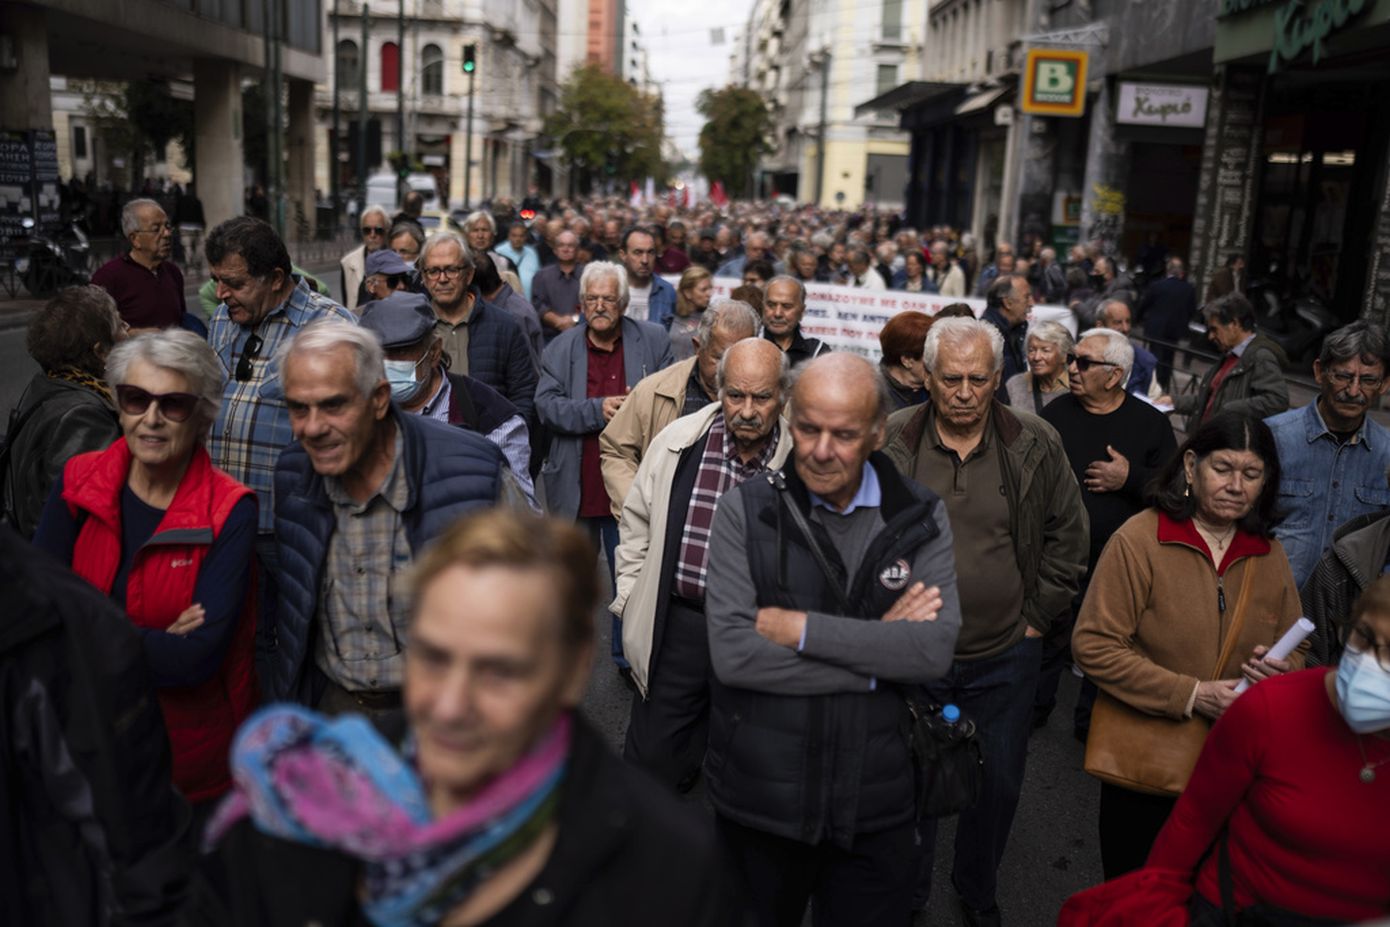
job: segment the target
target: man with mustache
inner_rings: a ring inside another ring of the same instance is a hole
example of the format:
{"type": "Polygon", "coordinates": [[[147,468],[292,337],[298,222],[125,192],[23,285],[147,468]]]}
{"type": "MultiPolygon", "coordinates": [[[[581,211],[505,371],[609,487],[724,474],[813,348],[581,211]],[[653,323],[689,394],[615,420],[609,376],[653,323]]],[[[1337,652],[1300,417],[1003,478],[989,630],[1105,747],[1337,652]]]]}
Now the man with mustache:
{"type": "Polygon", "coordinates": [[[633,699],[624,752],[627,761],[646,768],[667,785],[685,791],[694,783],[704,756],[708,722],[710,661],[704,611],[710,528],[721,496],[759,473],[782,466],[791,446],[790,431],[780,417],[787,393],[789,372],[786,356],[767,340],[750,336],[733,344],[716,364],[718,400],[662,429],[644,455],[622,509],[615,598],[609,609],[621,619],[624,647],[639,696],[633,699]]]}
{"type": "Polygon", "coordinates": [[[1385,484],[1390,460],[1390,432],[1366,414],[1388,387],[1387,370],[1390,366],[1390,341],[1381,326],[1358,320],[1326,336],[1313,375],[1321,390],[1317,399],[1302,408],[1292,409],[1265,419],[1277,441],[1281,470],[1278,501],[1286,518],[1274,531],[1284,547],[1298,585],[1302,587],[1333,540],[1335,531],[1350,520],[1390,506],[1390,493],[1385,484]]]}

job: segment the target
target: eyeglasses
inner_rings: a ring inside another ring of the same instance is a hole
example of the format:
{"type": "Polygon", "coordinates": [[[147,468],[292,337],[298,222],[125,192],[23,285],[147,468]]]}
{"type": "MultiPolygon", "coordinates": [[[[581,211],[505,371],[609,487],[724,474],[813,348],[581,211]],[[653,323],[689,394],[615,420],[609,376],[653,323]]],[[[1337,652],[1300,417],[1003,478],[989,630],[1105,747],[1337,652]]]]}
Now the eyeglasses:
{"type": "Polygon", "coordinates": [[[1068,353],[1066,356],[1066,361],[1068,365],[1075,364],[1080,372],[1087,372],[1092,366],[1119,366],[1114,363],[1078,355],[1074,353],[1068,353]]]}
{"type": "Polygon", "coordinates": [[[1344,371],[1331,371],[1328,376],[1341,388],[1346,389],[1357,383],[1362,390],[1378,390],[1385,381],[1385,377],[1380,375],[1362,375],[1358,376],[1344,371]]]}
{"type": "Polygon", "coordinates": [[[449,267],[436,267],[426,268],[421,271],[422,275],[429,279],[439,279],[443,277],[453,277],[460,276],[466,269],[459,266],[451,266],[449,267]]]}
{"type": "Polygon", "coordinates": [[[253,362],[258,358],[263,345],[263,339],[258,335],[252,334],[248,339],[237,364],[235,372],[235,377],[238,382],[245,382],[251,379],[254,371],[253,362]]]}
{"type": "Polygon", "coordinates": [[[365,236],[368,235],[385,235],[388,230],[386,227],[380,226],[363,226],[361,229],[361,234],[365,236]]]}
{"type": "Polygon", "coordinates": [[[1353,627],[1348,637],[1346,645],[1347,649],[1359,653],[1372,652],[1376,661],[1383,670],[1390,672],[1390,644],[1376,644],[1373,632],[1364,624],[1359,624],[1353,627]]]}
{"type": "Polygon", "coordinates": [[[162,394],[154,394],[133,385],[121,384],[116,387],[118,405],[123,413],[133,416],[143,416],[151,404],[156,402],[162,416],[173,422],[180,423],[188,420],[198,405],[199,397],[190,393],[177,392],[162,394]]]}
{"type": "Polygon", "coordinates": [[[596,305],[601,304],[607,306],[616,306],[619,298],[615,295],[589,295],[587,294],[582,297],[582,301],[588,305],[596,305]]]}

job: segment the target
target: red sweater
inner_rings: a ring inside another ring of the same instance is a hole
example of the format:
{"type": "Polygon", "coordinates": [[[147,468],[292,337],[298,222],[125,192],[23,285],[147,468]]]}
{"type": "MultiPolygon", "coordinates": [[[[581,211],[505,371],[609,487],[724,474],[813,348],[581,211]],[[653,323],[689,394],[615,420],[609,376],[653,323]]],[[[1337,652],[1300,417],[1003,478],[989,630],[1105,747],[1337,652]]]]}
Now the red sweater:
{"type": "MultiPolygon", "coordinates": [[[[1226,824],[1236,905],[1268,904],[1310,916],[1356,922],[1386,915],[1390,908],[1390,766],[1381,767],[1373,784],[1363,784],[1358,777],[1363,762],[1356,738],[1326,694],[1324,667],[1260,682],[1235,702],[1211,731],[1191,779],[1155,843],[1147,864],[1197,873],[1197,889],[1210,903],[1220,903],[1216,852],[1209,853],[1226,824]]],[[[1369,735],[1362,741],[1370,761],[1390,757],[1390,742],[1369,735]]]]}

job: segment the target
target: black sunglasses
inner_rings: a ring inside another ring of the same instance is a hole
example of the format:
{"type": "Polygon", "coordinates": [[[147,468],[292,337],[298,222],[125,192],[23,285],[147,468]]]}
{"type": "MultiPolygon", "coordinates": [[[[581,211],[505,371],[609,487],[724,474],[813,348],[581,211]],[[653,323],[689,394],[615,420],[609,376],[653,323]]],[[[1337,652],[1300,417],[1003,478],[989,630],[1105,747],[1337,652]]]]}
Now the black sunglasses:
{"type": "Polygon", "coordinates": [[[1074,353],[1067,353],[1065,360],[1068,365],[1075,364],[1080,372],[1085,372],[1094,366],[1119,366],[1113,363],[1081,356],[1074,353]]]}
{"type": "Polygon", "coordinates": [[[248,339],[236,367],[235,377],[238,382],[246,382],[253,376],[253,361],[257,359],[263,346],[263,339],[258,335],[252,334],[248,339]]]}
{"type": "Polygon", "coordinates": [[[371,234],[385,235],[388,230],[386,227],[378,226],[364,226],[360,228],[363,235],[371,234]]]}
{"type": "Polygon", "coordinates": [[[199,397],[189,393],[177,392],[162,394],[154,394],[133,385],[121,384],[116,387],[118,405],[123,413],[134,416],[143,416],[152,403],[157,403],[160,413],[170,421],[180,423],[188,420],[198,405],[199,397]]]}

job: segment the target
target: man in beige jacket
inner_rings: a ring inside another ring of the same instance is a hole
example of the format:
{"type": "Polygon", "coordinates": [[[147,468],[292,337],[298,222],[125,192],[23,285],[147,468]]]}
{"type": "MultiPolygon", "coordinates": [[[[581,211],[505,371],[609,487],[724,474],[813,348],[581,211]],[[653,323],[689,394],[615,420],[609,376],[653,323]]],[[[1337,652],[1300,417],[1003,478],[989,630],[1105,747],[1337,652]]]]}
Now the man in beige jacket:
{"type": "Polygon", "coordinates": [[[708,721],[710,661],[704,607],[710,529],[720,497],[766,470],[780,468],[791,447],[790,429],[780,415],[789,389],[789,368],[784,355],[771,342],[751,336],[733,345],[716,366],[719,401],[671,424],[656,436],[638,470],[621,515],[616,562],[616,596],[609,610],[621,619],[623,645],[639,695],[633,699],[623,756],[682,792],[694,784],[704,756],[708,721]]]}
{"type": "Polygon", "coordinates": [[[615,518],[621,518],[623,503],[647,448],[658,433],[677,418],[693,413],[716,401],[716,366],[728,347],[740,340],[758,335],[758,316],[747,303],[723,298],[714,302],[704,313],[694,340],[696,352],[694,357],[674,364],[639,381],[599,437],[602,473],[615,518]]]}

